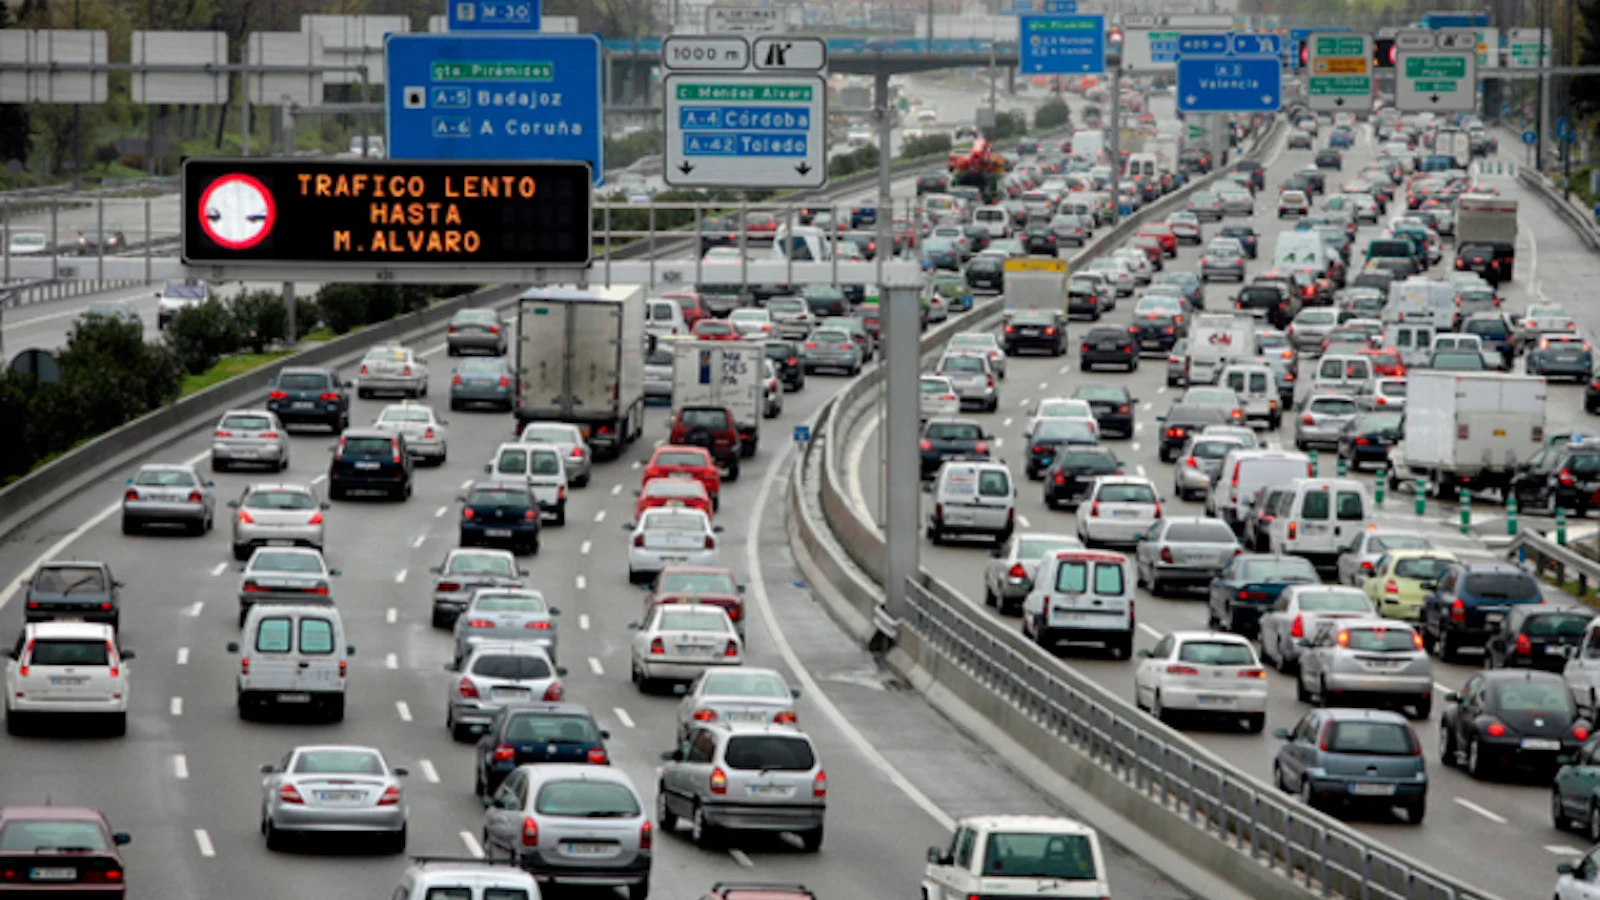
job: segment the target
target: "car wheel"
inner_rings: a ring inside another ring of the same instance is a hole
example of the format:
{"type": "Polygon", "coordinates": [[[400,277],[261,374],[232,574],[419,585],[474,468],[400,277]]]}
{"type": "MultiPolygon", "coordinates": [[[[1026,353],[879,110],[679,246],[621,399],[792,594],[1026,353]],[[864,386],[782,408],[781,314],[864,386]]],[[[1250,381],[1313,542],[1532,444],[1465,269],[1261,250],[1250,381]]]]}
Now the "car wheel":
{"type": "Polygon", "coordinates": [[[269,851],[280,852],[284,851],[288,844],[288,836],[273,823],[270,818],[265,821],[265,832],[266,846],[269,851]]]}
{"type": "Polygon", "coordinates": [[[663,834],[670,834],[676,831],[678,824],[678,816],[672,812],[667,801],[667,794],[664,784],[658,784],[655,815],[658,827],[663,834]]]}
{"type": "Polygon", "coordinates": [[[8,710],[6,714],[6,721],[7,733],[15,736],[23,734],[26,730],[25,726],[27,722],[25,714],[12,710],[8,710]]]}
{"type": "Polygon", "coordinates": [[[1421,825],[1426,815],[1426,797],[1422,796],[1409,801],[1404,808],[1408,825],[1421,825]]]}
{"type": "Polygon", "coordinates": [[[1284,793],[1288,793],[1288,788],[1281,767],[1278,763],[1274,762],[1273,769],[1273,781],[1275,786],[1284,793]]]}
{"type": "Polygon", "coordinates": [[[648,877],[643,880],[628,886],[628,896],[629,900],[647,900],[650,889],[650,883],[648,877]]]}
{"type": "Polygon", "coordinates": [[[335,723],[342,722],[345,715],[345,698],[343,694],[332,696],[326,703],[324,709],[325,718],[330,722],[335,723]]]}
{"type": "Polygon", "coordinates": [[[986,584],[984,592],[984,602],[986,606],[991,607],[998,608],[999,604],[998,599],[994,592],[986,584]]]}
{"type": "Polygon", "coordinates": [[[1482,780],[1488,776],[1481,750],[1481,742],[1475,737],[1469,739],[1467,749],[1467,757],[1466,766],[1469,775],[1475,779],[1482,780]]]}
{"type": "MultiPolygon", "coordinates": [[[[1550,810],[1552,825],[1556,830],[1568,830],[1573,824],[1565,812],[1560,789],[1553,786],[1550,795],[1550,810]]],[[[1591,820],[1593,815],[1591,810],[1591,820]]]]}
{"type": "Polygon", "coordinates": [[[126,516],[121,518],[121,533],[124,535],[131,535],[136,534],[139,530],[138,524],[133,520],[126,516]]]}
{"type": "Polygon", "coordinates": [[[707,820],[703,807],[697,804],[693,811],[691,821],[691,838],[694,844],[703,848],[714,847],[719,836],[718,829],[707,820]]]}
{"type": "Polygon", "coordinates": [[[1302,775],[1299,793],[1300,800],[1306,808],[1315,810],[1319,808],[1312,787],[1310,778],[1302,775]]]}
{"type": "Polygon", "coordinates": [[[392,855],[404,854],[407,843],[407,827],[403,824],[401,829],[392,835],[387,835],[384,841],[386,852],[392,855]]]}
{"type": "Polygon", "coordinates": [[[1244,728],[1248,733],[1257,734],[1261,733],[1264,729],[1265,721],[1265,713],[1257,713],[1246,716],[1244,720],[1244,728]]]}
{"type": "Polygon", "coordinates": [[[1587,833],[1590,837],[1590,843],[1600,843],[1600,803],[1592,806],[1588,817],[1587,826],[1587,833]]]}
{"type": "Polygon", "coordinates": [[[813,853],[818,852],[823,841],[824,833],[824,827],[819,825],[818,827],[799,834],[803,851],[809,853],[813,853]]]}
{"type": "Polygon", "coordinates": [[[1162,723],[1168,723],[1172,715],[1166,710],[1161,701],[1160,691],[1156,691],[1152,696],[1150,707],[1150,712],[1152,716],[1162,723]]]}

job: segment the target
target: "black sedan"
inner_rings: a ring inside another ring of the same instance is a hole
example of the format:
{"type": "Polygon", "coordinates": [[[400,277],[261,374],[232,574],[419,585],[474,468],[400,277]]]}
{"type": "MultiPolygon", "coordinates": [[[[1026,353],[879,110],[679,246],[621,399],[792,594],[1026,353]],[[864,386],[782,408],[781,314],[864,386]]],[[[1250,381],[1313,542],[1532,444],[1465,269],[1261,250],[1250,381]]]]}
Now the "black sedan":
{"type": "Polygon", "coordinates": [[[812,314],[819,317],[831,317],[847,315],[850,309],[849,302],[840,288],[830,285],[813,284],[802,287],[801,295],[806,302],[812,314]]]}
{"type": "Polygon", "coordinates": [[[968,286],[975,290],[980,289],[1004,291],[1004,260],[993,256],[980,256],[973,259],[966,268],[965,275],[968,286]]]}
{"type": "Polygon", "coordinates": [[[1057,250],[1058,238],[1048,224],[1034,224],[1027,227],[1023,240],[1025,248],[1029,254],[1035,254],[1052,256],[1056,255],[1057,250]]]}
{"type": "Polygon", "coordinates": [[[1138,343],[1140,350],[1153,350],[1164,353],[1171,349],[1185,332],[1185,318],[1183,304],[1175,298],[1167,296],[1146,296],[1138,302],[1133,312],[1129,333],[1138,343]]]}
{"type": "Polygon", "coordinates": [[[1557,770],[1559,758],[1573,756],[1590,736],[1591,724],[1581,717],[1567,684],[1559,673],[1530,670],[1497,669],[1473,675],[1460,691],[1447,692],[1445,699],[1450,703],[1441,716],[1440,756],[1445,765],[1463,765],[1474,779],[1487,779],[1512,769],[1532,769],[1546,778],[1557,770]]]}
{"type": "Polygon", "coordinates": [[[1094,366],[1105,365],[1119,366],[1130,372],[1137,371],[1139,363],[1138,345],[1134,335],[1126,328],[1121,326],[1099,326],[1090,329],[1083,339],[1080,348],[1080,371],[1090,371],[1094,366]]]}
{"type": "Polygon", "coordinates": [[[1373,463],[1381,466],[1387,464],[1390,448],[1398,443],[1403,435],[1404,414],[1400,412],[1372,412],[1355,416],[1348,422],[1338,438],[1338,454],[1355,470],[1360,470],[1364,464],[1373,463]]]}
{"type": "Polygon", "coordinates": [[[1343,154],[1338,150],[1333,148],[1326,148],[1315,153],[1314,164],[1320,169],[1324,168],[1336,170],[1342,169],[1343,154]]]}
{"type": "Polygon", "coordinates": [[[1172,406],[1166,416],[1157,419],[1162,425],[1159,443],[1159,459],[1164,463],[1174,460],[1191,435],[1202,430],[1207,426],[1216,424],[1227,425],[1236,424],[1231,420],[1230,411],[1221,407],[1178,403],[1172,406]]]}
{"type": "Polygon", "coordinates": [[[1098,435],[1094,425],[1083,419],[1047,419],[1040,422],[1030,436],[1026,466],[1026,474],[1029,479],[1039,479],[1065,449],[1075,447],[1093,447],[1098,445],[1098,435]]]}
{"type": "Polygon", "coordinates": [[[1135,431],[1135,415],[1133,409],[1134,400],[1125,385],[1087,384],[1078,386],[1072,395],[1074,399],[1085,400],[1090,404],[1102,435],[1114,433],[1131,439],[1135,431]]]}
{"type": "Polygon", "coordinates": [[[1074,508],[1085,497],[1097,477],[1121,474],[1122,464],[1111,450],[1100,447],[1072,447],[1056,455],[1043,480],[1043,501],[1049,509],[1074,508]]]}
{"type": "Polygon", "coordinates": [[[951,459],[966,458],[987,458],[989,451],[989,437],[975,420],[946,418],[929,420],[924,427],[919,446],[921,461],[921,474],[924,479],[932,478],[944,462],[951,459]]]}
{"type": "Polygon", "coordinates": [[[481,546],[505,547],[516,553],[538,553],[540,541],[540,505],[525,483],[506,481],[480,481],[473,483],[461,500],[463,506],[459,527],[459,544],[464,547],[481,546]]]}
{"type": "Polygon", "coordinates": [[[766,357],[773,362],[783,387],[791,392],[803,389],[806,380],[803,359],[803,349],[799,343],[791,341],[774,341],[765,342],[766,357]]]}
{"type": "Polygon", "coordinates": [[[1013,313],[1003,332],[1002,345],[1006,355],[1019,355],[1025,350],[1043,350],[1051,356],[1060,356],[1067,352],[1067,334],[1065,317],[1062,313],[1048,310],[1019,310],[1013,313]]]}
{"type": "Polygon", "coordinates": [[[600,728],[586,707],[575,703],[510,704],[480,736],[475,751],[476,763],[475,792],[486,801],[495,794],[502,782],[521,764],[566,763],[609,765],[605,740],[610,733],[600,728]]]}
{"type": "Polygon", "coordinates": [[[934,193],[938,194],[947,193],[950,187],[950,177],[944,173],[930,172],[919,175],[916,180],[916,191],[918,195],[929,193],[934,193]]]}
{"type": "Polygon", "coordinates": [[[1489,668],[1532,668],[1560,672],[1564,671],[1567,661],[1578,652],[1589,623],[1597,615],[1594,609],[1581,606],[1556,606],[1541,603],[1513,607],[1505,614],[1498,631],[1490,635],[1485,646],[1486,662],[1489,668]]]}

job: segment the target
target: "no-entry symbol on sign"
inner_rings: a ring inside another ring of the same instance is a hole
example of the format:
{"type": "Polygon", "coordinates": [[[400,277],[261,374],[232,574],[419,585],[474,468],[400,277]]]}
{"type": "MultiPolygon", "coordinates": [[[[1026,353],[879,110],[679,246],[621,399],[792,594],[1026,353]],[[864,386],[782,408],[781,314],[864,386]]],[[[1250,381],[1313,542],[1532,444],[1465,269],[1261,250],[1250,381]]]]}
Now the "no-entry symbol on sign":
{"type": "Polygon", "coordinates": [[[201,194],[199,216],[201,228],[208,237],[222,247],[232,250],[243,250],[257,245],[270,234],[276,220],[276,205],[270,192],[255,178],[248,175],[235,173],[218,178],[201,194]]]}

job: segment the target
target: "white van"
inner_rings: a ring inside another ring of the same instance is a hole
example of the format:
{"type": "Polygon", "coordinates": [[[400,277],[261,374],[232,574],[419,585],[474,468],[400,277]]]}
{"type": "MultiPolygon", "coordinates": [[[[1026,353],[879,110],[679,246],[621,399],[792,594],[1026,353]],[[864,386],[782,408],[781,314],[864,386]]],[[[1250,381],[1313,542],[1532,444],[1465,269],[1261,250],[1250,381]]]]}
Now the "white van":
{"type": "Polygon", "coordinates": [[[812,226],[790,226],[781,223],[774,234],[771,257],[779,260],[792,259],[796,261],[826,261],[831,259],[831,246],[822,229],[812,226]]]}
{"type": "Polygon", "coordinates": [[[961,818],[947,848],[929,847],[921,894],[929,900],[1003,895],[1048,898],[1097,898],[1111,896],[1105,864],[1094,829],[1073,819],[1032,815],[986,815],[961,818]]]}
{"type": "Polygon", "coordinates": [[[1158,177],[1159,173],[1157,160],[1155,154],[1146,152],[1135,152],[1128,155],[1124,171],[1124,179],[1133,180],[1158,177]]]}
{"type": "Polygon", "coordinates": [[[1438,330],[1446,330],[1452,327],[1458,311],[1456,304],[1456,288],[1446,282],[1417,277],[1411,277],[1402,282],[1390,285],[1389,301],[1384,310],[1385,321],[1430,323],[1438,330]]]}
{"type": "Polygon", "coordinates": [[[1071,154],[1074,158],[1092,163],[1098,162],[1106,146],[1105,136],[1103,132],[1097,129],[1092,130],[1087,129],[1075,131],[1071,139],[1072,150],[1071,154]]]}
{"type": "Polygon", "coordinates": [[[1136,578],[1127,556],[1115,552],[1081,549],[1064,549],[1041,557],[1032,589],[1023,602],[1022,632],[1049,652],[1059,642],[1102,644],[1116,659],[1127,659],[1131,655],[1135,625],[1136,578]]]}
{"type": "Polygon", "coordinates": [[[1271,430],[1277,430],[1281,422],[1281,411],[1279,407],[1279,395],[1273,370],[1268,365],[1257,363],[1235,363],[1225,366],[1218,381],[1219,385],[1232,389],[1238,396],[1244,408],[1247,422],[1263,423],[1271,430]]]}
{"type": "Polygon", "coordinates": [[[263,602],[252,605],[245,619],[240,641],[227,644],[228,652],[241,655],[236,684],[238,712],[241,719],[270,706],[292,706],[320,711],[327,719],[338,723],[344,716],[349,657],[355,654],[355,646],[347,645],[339,609],[329,606],[263,602]]]}
{"type": "Polygon", "coordinates": [[[991,239],[1003,239],[1011,237],[1012,233],[1010,213],[1001,205],[979,207],[973,214],[973,223],[985,227],[991,239]]]}
{"type": "Polygon", "coordinates": [[[1332,354],[1321,358],[1318,362],[1311,381],[1311,392],[1344,394],[1353,397],[1363,393],[1373,377],[1370,358],[1356,355],[1332,354]]]}
{"type": "Polygon", "coordinates": [[[964,461],[947,461],[940,468],[931,487],[936,502],[928,517],[927,535],[934,544],[942,544],[946,536],[988,536],[997,547],[1009,540],[1014,527],[1015,505],[1015,486],[1008,468],[1003,462],[964,461]]]}
{"type": "Polygon", "coordinates": [[[1289,270],[1310,270],[1320,273],[1326,272],[1332,251],[1324,242],[1320,234],[1314,230],[1306,231],[1285,231],[1278,236],[1274,253],[1274,267],[1289,270]]]}
{"type": "Polygon", "coordinates": [[[1295,554],[1328,563],[1355,544],[1365,530],[1371,512],[1371,502],[1363,482],[1347,478],[1296,478],[1288,484],[1285,496],[1280,502],[1281,511],[1270,524],[1268,534],[1270,551],[1279,554],[1295,554]]]}
{"type": "Polygon", "coordinates": [[[500,445],[491,461],[485,464],[485,472],[497,478],[509,480],[524,479],[540,505],[542,514],[552,517],[554,525],[561,526],[565,524],[565,511],[568,493],[568,483],[563,456],[559,448],[553,444],[535,443],[508,443],[500,445]]]}
{"type": "Polygon", "coordinates": [[[661,337],[687,335],[689,330],[682,312],[681,306],[677,300],[664,298],[651,298],[646,301],[646,332],[661,337]]]}
{"type": "Polygon", "coordinates": [[[1238,532],[1245,513],[1256,494],[1265,487],[1287,483],[1290,479],[1308,477],[1311,473],[1310,459],[1306,454],[1294,451],[1251,449],[1241,448],[1230,452],[1225,456],[1215,485],[1207,498],[1207,513],[1221,518],[1238,532]]]}
{"type": "Polygon", "coordinates": [[[1384,345],[1396,350],[1402,364],[1408,368],[1426,365],[1431,356],[1435,332],[1434,326],[1429,322],[1396,322],[1386,323],[1384,333],[1384,345]]]}

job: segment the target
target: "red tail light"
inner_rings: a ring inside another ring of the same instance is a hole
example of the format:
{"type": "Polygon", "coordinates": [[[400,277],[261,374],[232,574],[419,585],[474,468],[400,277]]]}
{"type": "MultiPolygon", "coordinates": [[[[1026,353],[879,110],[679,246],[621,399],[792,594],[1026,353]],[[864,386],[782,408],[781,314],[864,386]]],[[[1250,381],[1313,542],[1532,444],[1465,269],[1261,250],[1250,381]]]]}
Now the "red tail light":
{"type": "Polygon", "coordinates": [[[1158,520],[1162,518],[1162,509],[1159,503],[1155,505],[1153,518],[1158,520]]]}
{"type": "Polygon", "coordinates": [[[113,678],[119,677],[120,667],[117,658],[116,648],[112,641],[107,640],[106,645],[107,657],[110,664],[109,669],[109,675],[113,678]]]}
{"type": "Polygon", "coordinates": [[[1293,621],[1291,628],[1291,637],[1300,638],[1304,637],[1304,626],[1303,615],[1297,614],[1293,621]]]}
{"type": "Polygon", "coordinates": [[[1501,737],[1505,735],[1507,730],[1504,724],[1497,722],[1491,722],[1486,726],[1485,731],[1490,737],[1501,737]]]}
{"type": "Polygon", "coordinates": [[[1453,601],[1451,608],[1451,617],[1452,621],[1460,623],[1465,621],[1465,607],[1464,602],[1458,598],[1453,601]]]}
{"type": "Polygon", "coordinates": [[[461,590],[461,586],[459,583],[449,582],[441,582],[436,587],[436,591],[445,592],[455,592],[461,590]]]}
{"type": "Polygon", "coordinates": [[[229,431],[220,429],[214,432],[214,437],[221,438],[228,438],[232,437],[232,433],[229,431]]]}
{"type": "Polygon", "coordinates": [[[139,499],[139,494],[137,490],[130,487],[125,493],[124,500],[135,501],[139,499]]]}
{"type": "Polygon", "coordinates": [[[1160,560],[1165,563],[1171,564],[1175,562],[1171,549],[1167,547],[1163,547],[1160,552],[1160,560]]]}
{"type": "Polygon", "coordinates": [[[369,374],[368,367],[367,365],[363,364],[359,372],[360,376],[365,376],[369,374]]]}
{"type": "Polygon", "coordinates": [[[1019,563],[1012,566],[1008,573],[1009,577],[1015,579],[1022,579],[1027,577],[1027,572],[1024,566],[1019,563]]]}
{"type": "Polygon", "coordinates": [[[1532,646],[1530,638],[1524,634],[1517,634],[1515,642],[1515,653],[1520,656],[1527,656],[1532,654],[1532,646]]]}
{"type": "MultiPolygon", "coordinates": [[[[250,674],[250,659],[247,657],[242,657],[240,665],[240,674],[247,676],[250,674]]],[[[21,673],[25,676],[27,673],[27,668],[24,666],[21,673]]]]}
{"type": "Polygon", "coordinates": [[[452,377],[452,382],[451,382],[453,386],[459,386],[463,385],[463,380],[460,374],[454,374],[452,377]]]}
{"type": "Polygon", "coordinates": [[[725,795],[727,791],[727,777],[724,771],[719,767],[715,767],[710,775],[709,784],[710,793],[718,795],[725,795]]]}
{"type": "Polygon", "coordinates": [[[276,400],[280,400],[287,399],[287,393],[279,390],[274,390],[269,393],[269,399],[276,400]]]}
{"type": "Polygon", "coordinates": [[[1570,487],[1575,484],[1575,478],[1569,469],[1563,468],[1558,474],[1558,480],[1562,486],[1570,487]]]}
{"type": "Polygon", "coordinates": [[[977,453],[988,453],[988,447],[987,443],[983,441],[979,441],[974,446],[974,451],[977,453]]]}
{"type": "Polygon", "coordinates": [[[481,696],[476,686],[468,677],[462,677],[458,683],[458,693],[461,698],[466,699],[477,699],[481,696]]]}
{"type": "Polygon", "coordinates": [[[481,629],[493,629],[497,627],[497,623],[492,620],[476,619],[471,619],[466,624],[468,628],[481,629]]]}
{"type": "Polygon", "coordinates": [[[633,539],[633,547],[641,547],[641,548],[645,546],[645,538],[643,534],[636,534],[633,539]]]}
{"type": "Polygon", "coordinates": [[[923,451],[928,451],[932,450],[932,445],[930,441],[926,439],[919,440],[919,448],[923,451]]]}
{"type": "Polygon", "coordinates": [[[1586,741],[1590,735],[1590,731],[1587,727],[1580,725],[1575,725],[1571,732],[1574,738],[1579,741],[1586,741]]]}
{"type": "Polygon", "coordinates": [[[385,789],[377,802],[376,806],[397,806],[401,798],[401,790],[399,786],[391,785],[385,789]]]}
{"type": "Polygon", "coordinates": [[[526,847],[538,847],[539,831],[538,825],[535,819],[531,817],[525,817],[523,821],[522,830],[522,845],[526,847]]]}
{"type": "Polygon", "coordinates": [[[739,656],[740,650],[737,641],[731,639],[727,641],[724,652],[724,656],[730,658],[739,656]]]}
{"type": "Polygon", "coordinates": [[[412,373],[411,367],[408,365],[403,368],[402,375],[404,377],[410,377],[412,373]]]}
{"type": "Polygon", "coordinates": [[[1184,463],[1187,468],[1198,469],[1198,463],[1196,457],[1192,456],[1186,457],[1184,463]]]}
{"type": "Polygon", "coordinates": [[[1092,517],[1099,517],[1099,508],[1100,504],[1098,500],[1092,502],[1091,506],[1090,515],[1092,517]]]}
{"type": "Polygon", "coordinates": [[[827,792],[827,777],[824,771],[819,770],[813,781],[813,796],[819,798],[825,797],[827,792]]]}
{"type": "Polygon", "coordinates": [[[462,513],[463,519],[470,520],[475,517],[475,511],[470,507],[464,507],[462,513]]]}
{"type": "Polygon", "coordinates": [[[1297,539],[1298,529],[1298,524],[1295,522],[1290,522],[1287,526],[1287,537],[1289,540],[1293,540],[1297,539]]]}
{"type": "Polygon", "coordinates": [[[1064,474],[1057,471],[1054,475],[1054,483],[1060,485],[1065,483],[1066,479],[1064,474]]]}
{"type": "Polygon", "coordinates": [[[1302,420],[1302,424],[1309,425],[1315,425],[1315,418],[1310,412],[1303,414],[1302,420]]]}
{"type": "Polygon", "coordinates": [[[1198,671],[1194,666],[1172,664],[1166,667],[1166,674],[1177,676],[1198,676],[1198,671]]]}
{"type": "Polygon", "coordinates": [[[692,715],[693,721],[706,722],[717,721],[719,717],[716,711],[712,709],[702,708],[695,710],[692,715]]]}
{"type": "Polygon", "coordinates": [[[1244,669],[1239,671],[1236,677],[1242,678],[1265,679],[1267,674],[1264,669],[1255,668],[1257,669],[1244,669]]]}
{"type": "Polygon", "coordinates": [[[303,798],[296,787],[290,784],[280,785],[278,792],[279,802],[290,804],[304,804],[303,798]]]}
{"type": "Polygon", "coordinates": [[[336,401],[340,399],[340,395],[335,392],[324,392],[319,395],[319,399],[326,401],[336,401]]]}
{"type": "MultiPolygon", "coordinates": [[[[90,884],[120,884],[123,880],[123,870],[115,868],[100,870],[88,870],[82,872],[81,881],[90,884]]],[[[0,881],[10,880],[0,876],[0,881]]],[[[1,876],[9,873],[0,873],[1,876]]]]}
{"type": "Polygon", "coordinates": [[[713,536],[707,535],[704,540],[704,549],[716,549],[716,542],[713,536]]]}
{"type": "Polygon", "coordinates": [[[658,637],[652,639],[649,649],[650,654],[655,655],[664,655],[664,644],[662,639],[658,637]]]}
{"type": "Polygon", "coordinates": [[[772,720],[773,724],[786,725],[792,725],[797,724],[797,715],[792,711],[782,711],[775,714],[772,720]]]}
{"type": "Polygon", "coordinates": [[[543,700],[547,702],[558,702],[562,700],[564,696],[564,688],[560,681],[553,681],[547,688],[543,696],[543,700]]]}

